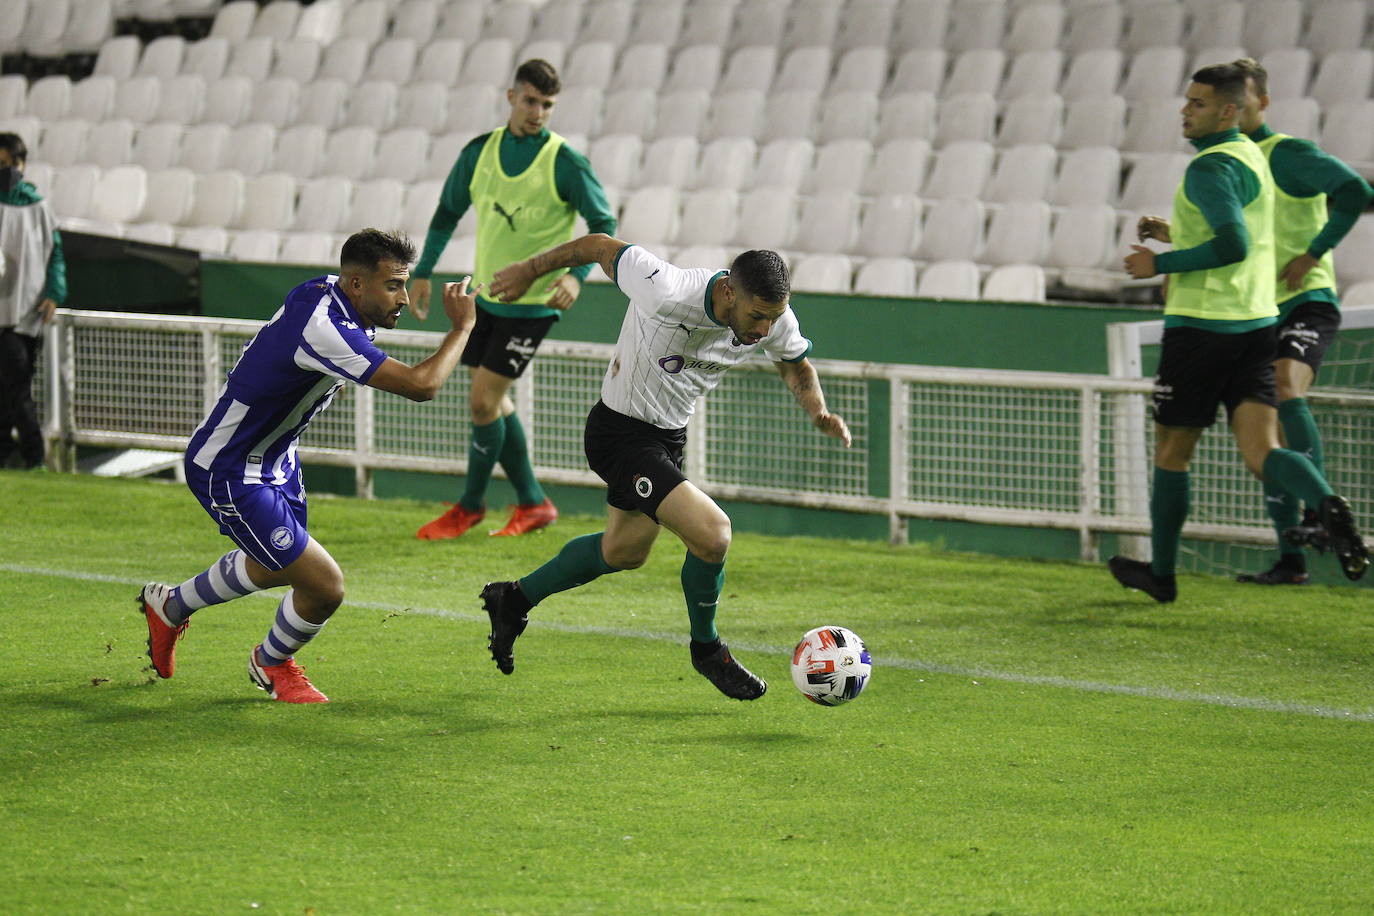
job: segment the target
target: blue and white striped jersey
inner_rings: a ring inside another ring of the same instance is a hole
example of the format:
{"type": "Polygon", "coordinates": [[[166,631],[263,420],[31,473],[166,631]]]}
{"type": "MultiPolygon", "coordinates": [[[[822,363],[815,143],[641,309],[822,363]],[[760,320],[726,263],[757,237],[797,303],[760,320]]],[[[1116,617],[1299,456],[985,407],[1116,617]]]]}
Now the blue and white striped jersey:
{"type": "Polygon", "coordinates": [[[376,328],[366,327],[338,285],[338,276],[330,275],[303,283],[289,292],[284,304],[244,349],[220,393],[219,400],[191,438],[187,448],[188,463],[218,479],[247,484],[285,484],[295,471],[297,439],[313,418],[328,405],[345,380],[364,385],[387,356],[373,344],[376,328]]]}

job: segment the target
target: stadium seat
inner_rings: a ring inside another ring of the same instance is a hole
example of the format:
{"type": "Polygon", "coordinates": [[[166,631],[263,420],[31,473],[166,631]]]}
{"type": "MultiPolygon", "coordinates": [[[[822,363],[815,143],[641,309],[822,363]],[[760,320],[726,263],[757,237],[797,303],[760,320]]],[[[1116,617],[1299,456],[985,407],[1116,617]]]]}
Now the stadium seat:
{"type": "Polygon", "coordinates": [[[457,274],[468,274],[474,270],[476,261],[476,237],[470,232],[457,232],[453,237],[440,256],[435,269],[439,272],[457,274]]]}
{"type": "MultiPolygon", "coordinates": [[[[884,0],[852,0],[847,6],[848,13],[840,18],[835,45],[847,58],[849,52],[856,50],[881,50],[886,58],[886,48],[892,40],[896,24],[895,16],[898,4],[884,0]]],[[[859,85],[845,88],[867,88],[859,85]]]]}
{"type": "Polygon", "coordinates": [[[974,260],[980,257],[984,243],[986,211],[981,201],[971,198],[952,198],[933,202],[924,215],[921,240],[917,250],[918,258],[929,261],[956,259],[974,260]]]}
{"type": "Polygon", "coordinates": [[[828,90],[832,65],[832,51],[827,47],[805,46],[795,48],[787,53],[782,62],[772,86],[774,91],[787,90],[805,90],[819,93],[828,90]]]}
{"type": "Polygon", "coordinates": [[[1111,147],[1089,147],[1068,152],[1061,161],[1059,176],[1049,199],[1051,203],[1060,206],[1068,206],[1080,204],[1113,204],[1118,196],[1122,172],[1120,151],[1111,147]]]}
{"type": "Polygon", "coordinates": [[[86,219],[92,217],[92,202],[101,171],[93,165],[74,164],[54,168],[51,193],[47,195],[54,214],[59,219],[86,219]]]}
{"type": "Polygon", "coordinates": [[[677,244],[685,246],[703,245],[712,246],[724,246],[734,238],[738,219],[739,197],[737,191],[725,189],[706,189],[685,194],[682,198],[682,215],[677,234],[673,240],[677,244]]]}
{"type": "Polygon", "coordinates": [[[1255,56],[1260,58],[1271,51],[1298,47],[1304,15],[1303,0],[1250,0],[1245,6],[1245,18],[1240,43],[1255,56]]]}
{"type": "Polygon", "coordinates": [[[256,85],[251,106],[252,115],[255,122],[268,124],[276,128],[283,128],[295,122],[300,90],[299,84],[293,79],[280,77],[269,79],[256,85]]]}
{"type": "Polygon", "coordinates": [[[281,236],[280,232],[263,229],[232,232],[230,235],[227,253],[234,259],[246,262],[273,264],[278,262],[278,253],[281,246],[281,236]]]}
{"type": "Polygon", "coordinates": [[[1275,130],[1295,136],[1310,139],[1317,136],[1321,111],[1321,107],[1315,99],[1309,97],[1272,100],[1266,112],[1267,123],[1275,130]]]}
{"type": "Polygon", "coordinates": [[[70,78],[65,75],[48,75],[35,80],[29,88],[25,111],[45,122],[57,121],[67,116],[71,104],[73,88],[70,78]]]}
{"type": "Polygon", "coordinates": [[[248,34],[253,37],[263,37],[276,41],[283,41],[290,38],[294,35],[301,12],[301,4],[295,0],[272,0],[260,9],[248,34]]]}
{"type": "Polygon", "coordinates": [[[0,76],[0,118],[10,118],[19,115],[24,111],[28,92],[28,81],[20,74],[5,74],[0,76]]]}
{"type": "Polygon", "coordinates": [[[741,201],[735,244],[742,248],[759,248],[782,250],[788,249],[796,229],[797,213],[796,194],[787,188],[760,186],[748,191],[741,201]]]}
{"type": "Polygon", "coordinates": [[[85,162],[91,126],[90,122],[78,119],[68,119],[49,124],[43,134],[41,142],[34,145],[35,152],[40,153],[43,160],[56,167],[68,167],[85,162]]]}
{"type": "Polygon", "coordinates": [[[864,176],[873,157],[873,147],[866,139],[839,139],[824,144],[817,149],[815,161],[805,185],[812,193],[830,189],[857,192],[861,188],[864,176]]]}
{"type": "Polygon", "coordinates": [[[1243,45],[1244,5],[1236,0],[1208,0],[1204,13],[1193,16],[1185,38],[1185,45],[1195,51],[1214,47],[1243,45]]]}
{"type": "Polygon", "coordinates": [[[464,130],[473,135],[490,131],[504,119],[498,116],[497,109],[500,97],[495,87],[487,85],[469,85],[458,87],[450,92],[448,100],[448,122],[447,127],[448,131],[464,130]]]}
{"type": "MultiPolygon", "coordinates": [[[[623,46],[628,40],[634,14],[634,5],[628,0],[595,0],[584,9],[584,17],[581,31],[576,34],[578,43],[589,41],[607,41],[618,47],[623,46]]],[[[574,33],[570,31],[558,36],[571,41],[574,33]]],[[[667,43],[669,39],[665,38],[663,42],[667,43]]]]}
{"type": "Polygon", "coordinates": [[[602,135],[632,135],[648,138],[654,137],[658,96],[655,90],[636,88],[614,90],[605,96],[600,129],[602,135]]]}
{"type": "Polygon", "coordinates": [[[695,137],[679,136],[654,140],[645,148],[637,182],[641,186],[652,186],[659,185],[679,189],[687,188],[691,185],[698,159],[699,145],[695,137]]]}
{"type": "Polygon", "coordinates": [[[1182,47],[1176,45],[1165,47],[1148,47],[1135,53],[1130,60],[1125,78],[1120,87],[1120,94],[1130,101],[1169,98],[1181,98],[1180,91],[1184,74],[1185,51],[1182,47]]]}
{"type": "Polygon", "coordinates": [[[943,49],[946,45],[946,40],[950,27],[950,3],[945,0],[905,0],[899,6],[896,16],[896,30],[891,40],[894,52],[900,55],[912,50],[943,49]]]}
{"type": "Polygon", "coordinates": [[[846,140],[859,140],[867,142],[877,126],[880,104],[877,94],[864,90],[853,90],[835,93],[826,97],[821,105],[820,119],[816,131],[817,141],[821,143],[846,140]]]}
{"type": "Polygon", "coordinates": [[[1046,278],[1044,270],[1039,264],[1022,264],[997,265],[989,274],[982,286],[982,299],[994,301],[1046,302],[1046,278]]]}
{"type": "Polygon", "coordinates": [[[470,46],[464,58],[459,77],[459,85],[489,85],[503,90],[507,88],[515,67],[514,57],[515,45],[509,39],[497,38],[483,38],[470,46]]]}
{"type": "MultiPolygon", "coordinates": [[[[576,89],[592,89],[604,91],[611,82],[616,67],[616,47],[607,41],[594,41],[584,45],[576,46],[571,50],[566,65],[559,71],[566,92],[576,89]]],[[[666,68],[666,47],[656,46],[662,53],[666,68]]]]}
{"type": "Polygon", "coordinates": [[[327,266],[332,270],[338,258],[338,250],[333,241],[333,237],[327,233],[299,232],[283,233],[277,259],[279,263],[290,264],[327,266]]]}
{"type": "Polygon", "coordinates": [[[1006,26],[1006,6],[1003,0],[962,0],[951,4],[949,10],[949,27],[944,46],[956,53],[972,50],[1000,48],[1006,26]]]}
{"type": "Polygon", "coordinates": [[[660,248],[677,236],[678,224],[679,190],[665,186],[647,186],[632,192],[626,200],[621,214],[618,231],[623,237],[633,239],[651,249],[660,248]]]}
{"type": "Polygon", "coordinates": [[[729,250],[722,246],[687,246],[680,249],[674,257],[674,262],[677,266],[687,269],[698,268],[696,269],[719,270],[731,264],[731,255],[729,250]]]}
{"type": "Polygon", "coordinates": [[[871,194],[900,194],[915,195],[924,185],[931,152],[930,144],[927,140],[919,138],[903,138],[889,141],[875,148],[875,155],[871,166],[863,179],[862,191],[871,194]]]}
{"type": "Polygon", "coordinates": [[[160,35],[145,46],[137,63],[135,73],[141,76],[154,76],[164,80],[169,80],[182,72],[188,45],[186,39],[179,35],[160,35]]]}
{"type": "Polygon", "coordinates": [[[428,161],[422,175],[422,179],[443,179],[447,177],[460,154],[462,150],[475,136],[471,131],[451,131],[433,138],[428,161]]]}
{"type": "Polygon", "coordinates": [[[337,127],[346,109],[347,101],[352,86],[338,79],[316,79],[315,81],[302,85],[298,101],[296,119],[298,123],[317,125],[329,129],[337,127]]]}
{"type": "Polygon", "coordinates": [[[938,95],[942,89],[948,54],[941,48],[919,48],[905,52],[899,57],[891,79],[888,83],[885,91],[888,96],[916,92],[938,95]]]}
{"type": "MultiPolygon", "coordinates": [[[[584,6],[582,0],[547,0],[538,10],[532,21],[529,36],[529,40],[554,39],[568,41],[576,36],[583,20],[584,6]]],[[[631,11],[625,7],[624,11],[627,16],[631,11]]],[[[592,41],[598,40],[589,35],[588,39],[592,41]]],[[[393,22],[393,35],[396,28],[393,22]]]]}
{"type": "Polygon", "coordinates": [[[1129,110],[1124,134],[1120,145],[1123,151],[1138,153],[1176,151],[1187,147],[1187,140],[1183,137],[1180,111],[1181,105],[1178,98],[1170,97],[1151,100],[1138,100],[1132,103],[1129,110]]]}
{"type": "Polygon", "coordinates": [[[762,142],[784,139],[809,139],[814,135],[819,108],[819,93],[811,90],[784,90],[770,95],[765,106],[763,131],[760,138],[762,142]]]}
{"type": "Polygon", "coordinates": [[[1370,11],[1367,0],[1322,0],[1308,4],[1309,19],[1307,31],[1300,44],[1320,57],[1336,51],[1351,51],[1366,47],[1365,38],[1370,11]]]}
{"type": "Polygon", "coordinates": [[[377,131],[370,127],[355,125],[339,129],[331,134],[325,148],[325,160],[321,168],[321,175],[343,177],[356,181],[371,173],[375,159],[377,131]]]}
{"type": "MultiPolygon", "coordinates": [[[[411,83],[398,93],[398,103],[395,128],[418,128],[427,133],[440,133],[446,129],[449,114],[448,109],[449,92],[445,85],[435,82],[411,83]]],[[[561,103],[558,112],[562,111],[561,103]]]]}
{"type": "Polygon", "coordinates": [[[863,46],[846,51],[840,58],[834,75],[826,86],[826,92],[831,95],[851,91],[862,91],[878,95],[884,88],[889,67],[889,57],[885,46],[863,46]]]}
{"type": "Polygon", "coordinates": [[[986,201],[1001,203],[1029,200],[1039,201],[1048,200],[1052,188],[1059,156],[1053,146],[1045,143],[1033,143],[1014,146],[1002,151],[983,196],[986,201]]]}
{"type": "Polygon", "coordinates": [[[1062,52],[1051,49],[1022,52],[1013,58],[1005,80],[998,93],[998,99],[1004,101],[1030,95],[1045,95],[1057,92],[1064,65],[1062,52]]]}
{"type": "Polygon", "coordinates": [[[887,97],[880,105],[876,143],[882,144],[894,139],[913,138],[930,139],[934,137],[937,104],[933,95],[928,92],[905,92],[887,97]]]}
{"type": "Polygon", "coordinates": [[[256,82],[266,79],[270,72],[274,55],[273,39],[262,37],[251,37],[241,42],[231,45],[229,58],[224,71],[224,76],[240,76],[256,82]]]}
{"type": "Polygon", "coordinates": [[[73,6],[72,0],[43,0],[30,5],[18,43],[28,54],[40,57],[59,57],[63,51],[61,40],[69,21],[73,6]]]}
{"type": "Polygon", "coordinates": [[[290,126],[278,133],[270,170],[287,174],[299,179],[313,178],[317,176],[324,163],[324,153],[328,135],[327,129],[321,125],[303,123],[290,126]]]}
{"type": "Polygon", "coordinates": [[[707,141],[724,138],[741,138],[756,139],[760,137],[764,128],[765,95],[757,88],[723,92],[714,96],[704,129],[700,135],[707,141]]]}
{"type": "Polygon", "coordinates": [[[994,96],[1001,85],[1006,65],[1006,55],[999,48],[984,48],[964,52],[956,57],[952,68],[941,89],[942,98],[964,93],[985,93],[994,96]]]}
{"type": "Polygon", "coordinates": [[[1371,97],[1371,80],[1374,76],[1374,50],[1367,48],[1333,51],[1323,56],[1308,93],[1326,109],[1339,102],[1358,101],[1371,97]]]}
{"type": "Polygon", "coordinates": [[[296,218],[293,228],[300,231],[321,232],[342,232],[347,230],[346,220],[349,214],[352,191],[352,182],[345,178],[335,177],[322,177],[307,181],[301,187],[296,210],[296,218]]]}
{"type": "Polygon", "coordinates": [[[1058,94],[1048,94],[1022,96],[1011,100],[1004,106],[999,123],[996,143],[1000,148],[1026,144],[1047,144],[1055,147],[1060,141],[1063,129],[1064,109],[1063,99],[1058,94]]]}
{"type": "MultiPolygon", "coordinates": [[[[828,56],[838,37],[842,6],[830,0],[795,0],[787,16],[782,45],[789,52],[802,49],[823,49],[828,56]]],[[[828,62],[825,69],[829,72],[828,62]]]]}
{"type": "Polygon", "coordinates": [[[143,47],[137,36],[131,35],[121,35],[106,40],[100,47],[93,70],[94,74],[109,76],[118,80],[126,80],[133,76],[143,47]]]}
{"type": "Polygon", "coordinates": [[[504,39],[510,42],[513,48],[518,48],[528,40],[533,17],[534,5],[523,0],[507,0],[489,5],[486,24],[483,30],[484,38],[504,39]]]}
{"type": "Polygon", "coordinates": [[[290,79],[299,84],[305,84],[314,80],[318,74],[322,57],[322,46],[314,40],[298,38],[277,42],[274,63],[270,72],[272,77],[290,79]]]}
{"type": "Polygon", "coordinates": [[[295,200],[297,185],[296,179],[284,173],[276,172],[250,178],[244,184],[244,204],[235,228],[249,230],[277,230],[290,225],[294,219],[295,200]]]}
{"type": "Polygon", "coordinates": [[[198,174],[203,174],[219,170],[231,129],[227,124],[201,124],[189,126],[183,136],[180,153],[177,164],[198,174]]]}
{"type": "Polygon", "coordinates": [[[203,78],[194,74],[179,74],[164,80],[160,80],[160,102],[155,114],[150,120],[188,125],[200,122],[203,116],[203,109],[206,93],[206,84],[203,78]]]}
{"type": "MultiPolygon", "coordinates": [[[[595,172],[604,186],[622,189],[636,186],[639,166],[643,153],[643,142],[638,135],[630,134],[606,134],[593,141],[587,154],[595,172]]],[[[703,156],[703,164],[711,161],[709,156],[703,156]]]]}
{"type": "Polygon", "coordinates": [[[782,42],[790,5],[786,0],[752,0],[736,7],[733,26],[729,38],[729,46],[732,50],[745,45],[756,45],[778,47],[782,42]]]}
{"type": "Polygon", "coordinates": [[[316,0],[303,9],[295,30],[294,37],[301,40],[313,41],[323,46],[333,43],[341,32],[345,5],[342,0],[316,0]]]}
{"type": "Polygon", "coordinates": [[[121,81],[117,85],[112,115],[117,118],[124,118],[142,123],[153,119],[159,113],[162,89],[161,81],[157,77],[141,76],[121,81]]]}
{"type": "Polygon", "coordinates": [[[995,151],[990,143],[979,141],[962,141],[948,146],[938,152],[921,196],[933,199],[956,198],[979,198],[991,173],[995,151]]]}
{"type": "MultiPolygon", "coordinates": [[[[182,73],[200,75],[208,83],[225,75],[230,52],[230,45],[226,39],[219,37],[207,37],[187,45],[182,63],[182,73]]],[[[251,0],[237,0],[237,2],[251,2],[251,0]]]]}
{"type": "Polygon", "coordinates": [[[693,3],[691,15],[683,17],[676,47],[682,49],[698,46],[711,46],[724,47],[729,40],[735,9],[735,0],[719,0],[715,2],[708,0],[693,3]]]}
{"type": "Polygon", "coordinates": [[[363,82],[382,81],[402,85],[410,81],[414,70],[419,48],[419,44],[412,38],[391,38],[378,43],[373,49],[363,76],[363,82]]]}
{"type": "Polygon", "coordinates": [[[175,245],[175,228],[168,223],[152,222],[130,224],[125,227],[125,238],[129,240],[154,245],[171,246],[175,245]]]}
{"type": "Polygon", "coordinates": [[[243,122],[249,114],[253,87],[252,81],[243,76],[225,76],[207,84],[204,103],[201,114],[201,123],[217,123],[233,126],[243,122]]]}
{"type": "Polygon", "coordinates": [[[713,140],[702,147],[699,165],[692,187],[698,189],[712,189],[739,190],[754,172],[758,151],[756,142],[749,138],[736,137],[713,140]]]}
{"type": "Polygon", "coordinates": [[[1167,215],[1171,210],[1174,194],[1191,158],[1189,152],[1149,152],[1136,157],[1122,188],[1119,204],[1121,208],[1167,215]]]}
{"type": "Polygon", "coordinates": [[[244,205],[245,189],[244,176],[232,171],[216,171],[197,175],[192,206],[186,221],[187,225],[222,227],[234,226],[244,205]]]}
{"type": "Polygon", "coordinates": [[[1121,51],[1115,48],[1097,48],[1078,53],[1070,61],[1068,71],[1060,85],[1059,92],[1065,99],[1070,101],[1091,96],[1110,96],[1115,94],[1121,78],[1123,56],[1121,51]]]}
{"type": "Polygon", "coordinates": [[[658,94],[655,109],[653,139],[676,136],[699,137],[703,135],[711,100],[710,94],[704,89],[685,89],[658,94]]]}
{"type": "Polygon", "coordinates": [[[1365,100],[1340,102],[1328,109],[1323,122],[1320,145],[1324,150],[1350,164],[1365,175],[1370,174],[1374,161],[1374,98],[1365,100]]]}
{"type": "Polygon", "coordinates": [[[999,265],[1042,263],[1048,252],[1051,223],[1051,208],[1042,200],[1023,200],[1007,202],[992,212],[980,261],[988,264],[999,265]]]}
{"type": "Polygon", "coordinates": [[[402,218],[405,186],[399,180],[391,178],[380,178],[355,184],[346,227],[378,226],[389,229],[398,227],[402,218]]]}
{"type": "MultiPolygon", "coordinates": [[[[359,39],[369,47],[384,39],[389,23],[389,3],[384,0],[361,0],[345,7],[337,39],[359,39]]],[[[480,27],[475,29],[468,28],[467,35],[477,35],[480,31],[480,27]]]]}
{"type": "Polygon", "coordinates": [[[405,231],[413,238],[419,239],[424,237],[439,201],[443,185],[442,180],[428,180],[406,185],[400,217],[400,228],[405,231]]]}
{"type": "Polygon", "coordinates": [[[216,226],[194,226],[180,229],[176,232],[176,245],[182,248],[198,251],[204,254],[226,254],[229,244],[229,236],[227,230],[216,226]]]}
{"type": "Polygon", "coordinates": [[[1357,221],[1336,251],[1335,264],[1337,278],[1340,284],[1349,285],[1374,280],[1374,258],[1368,257],[1368,252],[1374,251],[1374,219],[1365,218],[1357,221]]]}
{"type": "Polygon", "coordinates": [[[316,76],[317,81],[328,79],[339,80],[351,86],[359,83],[367,63],[371,45],[364,39],[352,37],[339,39],[323,53],[320,67],[316,76]]]}
{"type": "Polygon", "coordinates": [[[420,128],[402,128],[389,131],[380,136],[371,178],[391,178],[406,182],[416,181],[425,168],[430,148],[430,133],[420,128]]]}
{"type": "Polygon", "coordinates": [[[765,94],[770,90],[778,60],[778,50],[774,47],[749,45],[737,49],[731,53],[723,73],[713,88],[715,93],[725,93],[750,90],[765,94]]]}
{"type": "Polygon", "coordinates": [[[28,12],[27,3],[23,0],[9,7],[9,14],[0,18],[0,53],[6,54],[19,51],[22,46],[22,37],[28,12]]]}
{"type": "Polygon", "coordinates": [[[1070,206],[1060,210],[1054,221],[1046,263],[1056,268],[1101,269],[1118,264],[1124,253],[1116,249],[1116,211],[1106,204],[1070,206]]]}
{"type": "Polygon", "coordinates": [[[1075,55],[1095,50],[1118,49],[1125,18],[1123,5],[1113,2],[1102,2],[1074,7],[1062,47],[1067,52],[1075,55]]]}
{"type": "Polygon", "coordinates": [[[271,124],[255,122],[234,127],[227,140],[221,163],[222,168],[235,171],[248,178],[262,174],[271,166],[278,135],[277,128],[271,124]]]}
{"type": "Polygon", "coordinates": [[[1272,100],[1301,98],[1306,96],[1308,84],[1312,68],[1312,53],[1304,48],[1291,47],[1272,50],[1268,52],[1260,59],[1268,74],[1268,91],[1272,100]]]}
{"type": "Polygon", "coordinates": [[[1182,47],[1183,41],[1186,9],[1182,3],[1175,0],[1153,0],[1153,2],[1141,3],[1132,6],[1121,46],[1126,52],[1137,53],[1149,48],[1182,47]]]}
{"type": "Polygon", "coordinates": [[[964,259],[946,259],[932,264],[924,269],[921,273],[916,292],[917,297],[924,298],[975,300],[979,299],[980,289],[978,269],[974,262],[964,259]]]}
{"type": "Polygon", "coordinates": [[[904,257],[870,258],[860,266],[854,280],[853,289],[854,293],[877,296],[908,298],[913,297],[916,291],[916,268],[914,262],[904,257]]]}
{"type": "Polygon", "coordinates": [[[420,52],[417,66],[413,76],[415,82],[432,82],[447,86],[456,85],[461,68],[466,46],[462,40],[453,38],[441,38],[429,42],[420,52]]]}
{"type": "Polygon", "coordinates": [[[767,186],[780,187],[794,190],[800,188],[811,169],[814,157],[814,146],[810,141],[798,139],[785,139],[769,142],[761,147],[754,174],[749,186],[754,188],[767,186]]]}
{"type": "Polygon", "coordinates": [[[104,170],[129,165],[132,158],[132,145],[137,125],[127,119],[116,119],[92,125],[88,138],[85,161],[104,170]]]}
{"type": "Polygon", "coordinates": [[[936,120],[935,147],[941,148],[957,142],[977,141],[990,143],[993,139],[997,112],[997,102],[992,94],[985,92],[971,92],[947,96],[940,101],[937,111],[936,120]]]}
{"type": "MultiPolygon", "coordinates": [[[[483,31],[486,8],[486,3],[480,2],[445,2],[441,8],[437,37],[443,39],[458,39],[468,42],[476,41],[483,31]]],[[[385,18],[381,29],[385,32],[385,18]]]]}
{"type": "Polygon", "coordinates": [[[799,255],[791,272],[791,284],[793,290],[824,293],[851,293],[854,268],[851,259],[843,254],[811,253],[799,255]]]}
{"type": "Polygon", "coordinates": [[[801,207],[800,218],[792,247],[801,251],[814,253],[850,251],[854,247],[859,227],[860,198],[856,192],[840,189],[826,189],[804,198],[801,207]]]}
{"type": "Polygon", "coordinates": [[[395,83],[377,80],[366,80],[350,92],[344,125],[354,127],[367,127],[379,131],[385,130],[395,121],[398,111],[399,90],[395,83]]]}
{"type": "Polygon", "coordinates": [[[1065,9],[1059,2],[1038,2],[1016,7],[1002,45],[1008,52],[1017,54],[1058,49],[1064,31],[1065,9]]]}
{"type": "Polygon", "coordinates": [[[1120,145],[1124,134],[1124,125],[1127,108],[1125,99],[1119,95],[1079,98],[1070,102],[1065,115],[1059,146],[1063,149],[1078,149],[1105,146],[1115,147],[1120,145]]]}
{"type": "MultiPolygon", "coordinates": [[[[614,68],[608,75],[607,87],[628,87],[656,90],[663,85],[668,71],[669,49],[665,44],[636,44],[625,49],[614,68]]],[[[597,43],[598,46],[605,47],[605,43],[597,43]]]]}
{"type": "Polygon", "coordinates": [[[1343,305],[1347,307],[1357,307],[1374,306],[1374,280],[1354,283],[1340,292],[1343,305]]]}
{"type": "Polygon", "coordinates": [[[697,89],[709,92],[714,89],[721,71],[722,50],[720,45],[702,44],[680,48],[673,57],[661,89],[666,92],[688,89],[697,89]]]}
{"type": "Polygon", "coordinates": [[[134,138],[130,155],[131,163],[142,166],[149,174],[173,167],[179,158],[182,139],[185,129],[181,123],[163,122],[141,125],[134,138]]]}
{"type": "Polygon", "coordinates": [[[863,208],[854,253],[870,258],[908,258],[921,242],[921,203],[916,197],[906,194],[884,193],[870,199],[863,208]]]}
{"type": "MultiPolygon", "coordinates": [[[[1193,52],[1190,60],[1184,72],[1186,81],[1191,82],[1191,74],[1204,67],[1227,62],[1249,56],[1247,50],[1238,45],[1208,45],[1193,52]]],[[[1180,103],[1184,93],[1180,89],[1178,96],[1180,103]]]]}

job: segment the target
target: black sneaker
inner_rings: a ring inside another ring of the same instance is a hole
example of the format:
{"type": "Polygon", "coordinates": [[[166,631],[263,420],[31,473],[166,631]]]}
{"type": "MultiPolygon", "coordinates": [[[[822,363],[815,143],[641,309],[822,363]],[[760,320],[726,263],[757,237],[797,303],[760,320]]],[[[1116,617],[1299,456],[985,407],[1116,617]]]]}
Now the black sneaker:
{"type": "Polygon", "coordinates": [[[1322,523],[1316,510],[1309,507],[1305,510],[1302,520],[1298,525],[1284,530],[1283,535],[1286,542],[1295,547],[1311,547],[1319,553],[1324,553],[1329,545],[1329,535],[1322,523]]]}
{"type": "Polygon", "coordinates": [[[1335,553],[1342,570],[1347,579],[1355,581],[1363,577],[1368,567],[1368,552],[1354,525],[1353,514],[1347,501],[1342,497],[1333,494],[1324,498],[1320,504],[1319,513],[1322,526],[1328,534],[1330,548],[1335,553]]]}
{"type": "Polygon", "coordinates": [[[727,646],[722,643],[717,651],[701,659],[693,658],[692,662],[695,669],[727,696],[739,700],[752,700],[763,696],[767,688],[766,682],[750,672],[734,659],[727,646]]]}
{"type": "Polygon", "coordinates": [[[1306,585],[1310,578],[1305,570],[1286,565],[1280,560],[1266,571],[1251,574],[1247,573],[1237,575],[1236,582],[1243,583],[1265,585],[1306,585]]]}
{"type": "Polygon", "coordinates": [[[491,624],[491,632],[489,636],[489,650],[499,670],[507,676],[513,672],[513,645],[516,638],[523,633],[528,623],[529,603],[515,581],[488,583],[480,593],[484,608],[488,612],[491,624]]]}
{"type": "Polygon", "coordinates": [[[1128,588],[1144,591],[1159,603],[1168,603],[1174,601],[1178,595],[1175,576],[1155,576],[1150,563],[1113,555],[1108,562],[1109,570],[1119,583],[1128,588]]]}

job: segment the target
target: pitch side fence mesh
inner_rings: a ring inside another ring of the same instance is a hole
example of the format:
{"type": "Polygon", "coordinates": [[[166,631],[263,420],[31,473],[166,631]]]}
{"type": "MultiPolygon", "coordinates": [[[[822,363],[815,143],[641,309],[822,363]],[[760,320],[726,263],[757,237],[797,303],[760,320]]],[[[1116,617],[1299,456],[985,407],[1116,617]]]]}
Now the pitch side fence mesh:
{"type": "MultiPolygon", "coordinates": [[[[952,368],[815,360],[830,407],[849,422],[855,443],[849,450],[813,429],[767,360],[735,368],[699,407],[689,430],[688,474],[717,498],[885,515],[895,541],[905,537],[907,518],[929,518],[1078,531],[1083,558],[1095,558],[1100,534],[1147,536],[1151,430],[1147,410],[1148,378],[952,368]]],[[[71,467],[77,445],[179,450],[217,397],[225,376],[260,322],[102,313],[60,310],[48,332],[37,390],[54,450],[71,467]]],[[[345,386],[300,443],[304,460],[354,468],[360,494],[371,495],[373,473],[384,468],[464,474],[468,444],[467,377],[457,372],[433,402],[418,404],[368,388],[345,386]]],[[[548,341],[514,390],[542,480],[601,487],[584,463],[582,429],[611,355],[610,345],[548,341]]],[[[1265,545],[1273,540],[1257,483],[1246,474],[1222,426],[1206,435],[1194,468],[1194,503],[1187,537],[1219,545],[1265,545]]],[[[1361,518],[1374,518],[1374,394],[1347,388],[1314,392],[1311,399],[1328,437],[1326,466],[1361,518]]],[[[412,364],[432,353],[441,336],[432,332],[382,331],[377,343],[396,358],[412,364]]]]}

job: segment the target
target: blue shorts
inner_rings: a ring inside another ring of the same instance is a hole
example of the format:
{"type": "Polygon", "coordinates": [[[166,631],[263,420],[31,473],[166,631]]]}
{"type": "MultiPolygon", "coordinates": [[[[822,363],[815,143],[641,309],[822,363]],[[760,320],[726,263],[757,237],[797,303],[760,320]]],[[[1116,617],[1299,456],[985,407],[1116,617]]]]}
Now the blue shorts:
{"type": "Polygon", "coordinates": [[[306,528],[307,510],[304,491],[298,469],[284,485],[231,483],[202,474],[191,474],[192,467],[188,467],[187,484],[205,510],[219,525],[220,530],[253,559],[269,570],[282,569],[299,557],[308,544],[309,536],[306,528]]]}

